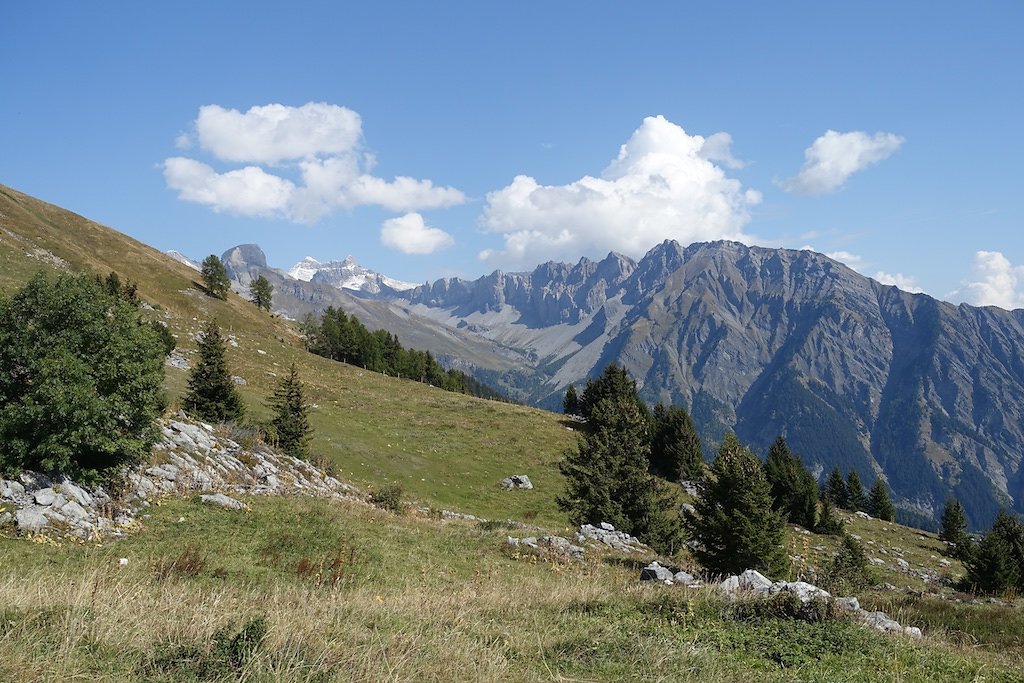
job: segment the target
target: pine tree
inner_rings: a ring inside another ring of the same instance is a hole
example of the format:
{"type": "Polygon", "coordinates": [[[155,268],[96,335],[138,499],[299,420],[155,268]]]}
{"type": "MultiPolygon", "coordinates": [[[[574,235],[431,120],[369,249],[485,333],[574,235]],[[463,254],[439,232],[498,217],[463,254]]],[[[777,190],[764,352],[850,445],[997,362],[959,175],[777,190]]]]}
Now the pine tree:
{"type": "Polygon", "coordinates": [[[788,569],[788,557],[783,546],[784,534],[784,521],[781,513],[773,509],[769,483],[765,477],[759,460],[730,433],[720,447],[709,473],[698,484],[699,494],[693,510],[685,513],[686,526],[696,545],[693,551],[699,562],[712,574],[737,574],[747,569],[758,569],[771,576],[779,576],[788,569]]]}
{"type": "Polygon", "coordinates": [[[259,308],[269,312],[271,307],[273,287],[267,279],[263,275],[259,275],[258,277],[251,281],[249,289],[250,293],[250,300],[259,308]]]}
{"type": "Polygon", "coordinates": [[[227,368],[225,343],[215,322],[209,320],[202,329],[202,338],[199,343],[199,361],[191,372],[188,384],[189,389],[183,401],[185,411],[203,420],[213,422],[236,421],[244,415],[244,407],[240,395],[227,368]]]}
{"type": "Polygon", "coordinates": [[[814,531],[819,534],[836,536],[844,534],[843,524],[839,519],[831,502],[827,496],[821,499],[821,508],[814,531]]]}
{"type": "Polygon", "coordinates": [[[765,464],[765,475],[770,484],[775,508],[787,515],[789,521],[809,529],[814,529],[816,523],[818,500],[817,483],[798,456],[792,454],[784,438],[780,435],[770,448],[765,464]]]}
{"type": "Polygon", "coordinates": [[[1019,592],[1024,591],[1024,525],[1019,518],[1012,516],[1002,509],[997,516],[990,531],[986,533],[979,544],[963,558],[967,573],[964,582],[976,591],[989,594],[997,594],[1012,590],[1019,592]]]}
{"type": "Polygon", "coordinates": [[[951,497],[947,501],[941,519],[940,539],[954,547],[954,555],[961,559],[965,559],[961,556],[969,547],[969,541],[967,533],[967,523],[965,511],[960,502],[956,499],[951,497]]]}
{"type": "Polygon", "coordinates": [[[868,495],[867,508],[871,515],[881,520],[892,522],[895,521],[895,508],[890,498],[887,486],[881,477],[877,477],[868,495]]]}
{"type": "Polygon", "coordinates": [[[230,287],[230,283],[226,269],[220,259],[215,255],[211,254],[202,262],[201,269],[201,275],[204,281],[206,288],[211,295],[221,299],[226,299],[230,287]]]}
{"type": "Polygon", "coordinates": [[[563,402],[563,413],[566,415],[579,415],[579,400],[575,386],[576,385],[570,384],[567,388],[563,402]]]}
{"type": "Polygon", "coordinates": [[[639,410],[636,402],[626,397],[601,399],[591,410],[592,416],[575,449],[567,452],[559,467],[566,480],[565,492],[557,498],[559,508],[567,512],[573,524],[609,522],[618,529],[636,536],[659,552],[671,554],[680,548],[682,539],[680,523],[667,512],[670,502],[660,484],[648,471],[649,429],[647,418],[639,410]]]}
{"type": "Polygon", "coordinates": [[[848,474],[846,483],[847,495],[847,509],[855,512],[859,510],[863,510],[866,506],[866,499],[862,483],[856,470],[852,468],[848,474]]]}
{"type": "Polygon", "coordinates": [[[849,502],[849,495],[846,483],[843,478],[840,470],[837,466],[831,473],[825,485],[821,495],[822,498],[827,498],[834,506],[842,508],[848,508],[849,502]]]}
{"type": "Polygon", "coordinates": [[[651,468],[655,473],[672,481],[696,481],[702,476],[706,467],[703,454],[703,448],[692,419],[685,409],[675,406],[666,407],[660,403],[655,406],[652,417],[651,468]]]}
{"type": "Polygon", "coordinates": [[[309,454],[309,441],[312,430],[308,417],[308,408],[304,399],[304,387],[298,376],[296,365],[292,363],[288,375],[282,378],[268,403],[274,414],[271,424],[272,431],[276,438],[278,447],[286,454],[299,458],[307,458],[309,454]]]}
{"type": "Polygon", "coordinates": [[[595,406],[603,399],[609,398],[614,400],[622,398],[635,402],[640,412],[645,419],[650,419],[647,407],[639,398],[635,381],[631,378],[624,367],[612,363],[607,366],[600,377],[595,380],[588,380],[585,390],[579,400],[579,414],[588,421],[592,419],[592,413],[595,406]]]}

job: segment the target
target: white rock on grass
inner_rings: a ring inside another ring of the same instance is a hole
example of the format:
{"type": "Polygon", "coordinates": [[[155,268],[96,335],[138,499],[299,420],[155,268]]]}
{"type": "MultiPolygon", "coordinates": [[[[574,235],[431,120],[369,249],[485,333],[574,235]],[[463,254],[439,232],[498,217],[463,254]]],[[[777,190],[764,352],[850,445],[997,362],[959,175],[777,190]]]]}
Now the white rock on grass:
{"type": "Polygon", "coordinates": [[[42,509],[35,507],[29,507],[17,510],[15,514],[15,520],[19,529],[34,532],[40,531],[49,525],[49,519],[43,514],[42,509]]]}
{"type": "Polygon", "coordinates": [[[214,505],[228,509],[240,510],[246,508],[245,503],[221,493],[215,494],[205,494],[200,496],[201,502],[208,504],[214,505]]]}

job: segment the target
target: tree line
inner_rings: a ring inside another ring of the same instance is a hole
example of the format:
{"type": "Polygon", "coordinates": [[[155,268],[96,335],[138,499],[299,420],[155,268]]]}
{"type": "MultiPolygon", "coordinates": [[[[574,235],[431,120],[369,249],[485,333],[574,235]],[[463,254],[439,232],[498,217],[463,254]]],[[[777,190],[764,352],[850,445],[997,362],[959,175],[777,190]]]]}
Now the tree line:
{"type": "Polygon", "coordinates": [[[457,369],[445,370],[429,351],[419,351],[403,347],[397,336],[386,330],[380,329],[372,332],[353,315],[348,315],[342,310],[329,306],[318,320],[310,314],[303,323],[306,348],[317,355],[361,367],[366,370],[421,382],[446,390],[489,399],[508,400],[503,394],[457,369]]]}
{"type": "Polygon", "coordinates": [[[598,379],[589,380],[581,395],[573,385],[567,388],[563,404],[564,412],[583,419],[577,446],[566,453],[561,465],[567,488],[557,502],[575,524],[606,521],[648,543],[658,551],[671,554],[680,549],[684,538],[690,539],[695,556],[707,570],[716,573],[736,573],[752,567],[779,576],[789,563],[782,542],[786,521],[820,533],[843,535],[842,525],[835,514],[835,507],[865,511],[892,522],[895,512],[885,482],[879,477],[866,495],[855,470],[845,480],[836,469],[821,488],[798,454],[792,453],[782,436],[773,443],[764,462],[732,434],[727,434],[710,465],[704,460],[704,450],[691,416],[682,407],[657,405],[650,411],[638,395],[636,384],[623,367],[611,364],[598,379]],[[679,506],[678,489],[668,482],[688,482],[698,490],[692,510],[679,506]]]}

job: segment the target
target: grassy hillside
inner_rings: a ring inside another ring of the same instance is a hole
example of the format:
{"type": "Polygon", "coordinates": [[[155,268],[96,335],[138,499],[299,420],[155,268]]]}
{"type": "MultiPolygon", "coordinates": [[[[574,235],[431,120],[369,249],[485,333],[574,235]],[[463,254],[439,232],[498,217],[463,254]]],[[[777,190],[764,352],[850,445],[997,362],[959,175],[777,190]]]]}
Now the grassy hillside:
{"type": "MultiPolygon", "coordinates": [[[[446,507],[481,516],[528,518],[550,525],[565,525],[553,502],[562,485],[556,465],[562,451],[575,440],[557,414],[451,394],[418,383],[386,377],[306,354],[292,324],[265,314],[236,293],[223,302],[205,295],[199,284],[198,273],[138,241],[72,213],[0,185],[0,291],[11,293],[40,269],[64,269],[105,274],[111,271],[138,283],[142,298],[159,309],[152,313],[165,320],[182,348],[190,352],[196,345],[192,337],[206,319],[216,318],[225,334],[234,335],[238,346],[228,348],[228,361],[233,373],[248,381],[242,389],[252,420],[269,415],[264,405],[282,371],[294,361],[315,405],[311,418],[316,431],[312,447],[315,455],[334,463],[340,475],[366,488],[397,480],[424,506],[446,507]],[[497,482],[512,474],[528,474],[536,487],[533,491],[503,492],[497,482]]],[[[173,407],[186,388],[188,371],[167,368],[167,389],[173,407]]]]}
{"type": "Polygon", "coordinates": [[[10,571],[0,572],[0,680],[178,681],[199,680],[292,681],[778,681],[1022,681],[1024,619],[1019,610],[942,602],[927,596],[897,595],[892,614],[925,625],[924,641],[890,637],[844,621],[812,623],[777,618],[725,600],[715,591],[638,584],[636,577],[642,562],[592,554],[583,564],[554,564],[513,556],[501,547],[506,530],[418,517],[399,517],[350,502],[252,498],[250,512],[215,510],[188,499],[168,499],[154,509],[139,533],[112,544],[51,546],[0,537],[0,554],[10,571]],[[266,639],[245,658],[244,639],[235,638],[253,619],[264,619],[266,639]],[[999,609],[999,629],[989,622],[999,609]]]}
{"type": "MultiPolygon", "coordinates": [[[[429,513],[399,517],[358,503],[297,498],[249,498],[250,511],[215,510],[189,498],[165,498],[149,509],[139,530],[118,541],[61,544],[0,535],[0,681],[182,681],[657,681],[1024,681],[1024,615],[1013,603],[972,601],[934,579],[963,572],[958,563],[945,560],[935,535],[876,520],[851,517],[848,527],[883,564],[875,579],[895,588],[864,593],[862,603],[926,632],[922,641],[886,636],[843,620],[812,623],[778,617],[762,606],[724,600],[717,590],[639,584],[638,571],[650,560],[590,552],[583,563],[560,564],[508,551],[502,526],[440,520],[429,513]]],[[[40,268],[110,272],[138,282],[142,296],[168,324],[186,351],[194,349],[193,334],[212,316],[237,343],[227,350],[232,371],[248,381],[242,389],[253,420],[267,416],[264,402],[287,365],[296,363],[315,403],[313,451],[347,479],[367,488],[398,480],[423,507],[456,509],[494,519],[512,518],[562,530],[566,522],[553,503],[562,486],[556,464],[575,436],[556,414],[448,393],[421,384],[385,377],[307,354],[291,326],[232,294],[225,303],[205,296],[193,271],[144,245],[73,214],[0,187],[0,291],[12,292],[40,268]],[[497,481],[513,473],[527,473],[538,487],[532,491],[502,492],[497,481]]],[[[818,577],[830,561],[838,540],[790,528],[786,540],[795,578],[818,577]]],[[[168,368],[167,387],[172,403],[180,399],[188,373],[168,368]]]]}

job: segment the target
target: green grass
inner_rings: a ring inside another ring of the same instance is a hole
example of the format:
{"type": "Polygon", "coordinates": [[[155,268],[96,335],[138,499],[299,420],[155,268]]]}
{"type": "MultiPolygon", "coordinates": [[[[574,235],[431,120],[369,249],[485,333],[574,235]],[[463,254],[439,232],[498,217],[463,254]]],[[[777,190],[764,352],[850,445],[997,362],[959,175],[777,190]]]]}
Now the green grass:
{"type": "Polygon", "coordinates": [[[885,636],[844,621],[814,623],[767,617],[751,620],[752,611],[723,600],[715,591],[640,585],[635,578],[641,563],[594,555],[582,564],[561,565],[511,555],[501,547],[506,530],[485,531],[479,525],[397,516],[358,504],[296,498],[250,498],[248,513],[209,508],[192,499],[168,499],[153,508],[140,533],[100,546],[82,544],[40,545],[21,539],[0,539],[6,569],[0,576],[0,680],[196,680],[179,655],[227,667],[223,680],[420,681],[672,680],[677,681],[961,681],[966,680],[1019,681],[1020,651],[966,647],[944,628],[927,626],[925,642],[885,636]],[[255,619],[265,619],[266,633],[252,657],[232,669],[230,641],[255,619]],[[324,573],[302,567],[325,567],[342,556],[338,580],[323,580],[324,573]],[[193,558],[176,571],[166,569],[183,556],[193,558]]]}
{"type": "MultiPolygon", "coordinates": [[[[563,450],[575,442],[558,414],[452,394],[415,382],[383,376],[305,353],[294,325],[265,313],[233,292],[225,302],[205,295],[198,285],[198,273],[125,235],[0,185],[0,293],[14,292],[36,271],[54,266],[29,254],[45,251],[66,261],[73,270],[104,274],[115,270],[123,280],[137,281],[142,299],[161,308],[151,314],[166,321],[182,349],[194,350],[192,338],[207,318],[217,319],[225,335],[234,334],[238,345],[227,349],[230,370],[248,381],[242,390],[251,421],[269,417],[265,403],[280,377],[294,361],[315,407],[310,418],[315,430],[311,447],[315,458],[331,461],[342,476],[366,488],[399,481],[409,496],[424,506],[454,509],[484,517],[526,518],[557,527],[566,523],[553,502],[563,485],[556,465],[563,450]],[[499,483],[505,476],[527,473],[537,488],[531,491],[502,492],[499,483]]],[[[168,368],[166,386],[173,409],[185,392],[188,372],[168,368]]]]}
{"type": "MultiPolygon", "coordinates": [[[[251,510],[237,513],[204,506],[193,499],[165,499],[150,509],[140,532],[101,545],[40,543],[0,536],[0,680],[458,681],[643,680],[704,681],[1020,681],[1024,667],[1019,609],[992,604],[970,605],[891,592],[866,594],[863,601],[925,631],[924,642],[888,637],[842,621],[808,623],[772,617],[725,601],[713,590],[689,591],[637,583],[641,560],[594,555],[582,564],[563,565],[509,554],[501,544],[509,529],[391,514],[359,504],[297,498],[249,499],[251,510]]],[[[70,213],[0,186],[0,292],[11,292],[58,256],[72,269],[131,278],[188,351],[202,322],[214,316],[239,345],[227,351],[232,371],[249,382],[242,390],[253,422],[268,417],[264,402],[287,367],[295,362],[313,403],[314,455],[333,464],[338,474],[368,490],[398,482],[418,506],[455,509],[494,519],[515,518],[562,530],[566,522],[553,500],[563,487],[556,464],[575,436],[557,414],[453,394],[368,372],[305,353],[293,327],[232,294],[225,303],[202,294],[195,272],[138,242],[70,213]],[[537,486],[533,491],[501,491],[500,478],[525,472],[537,486]]],[[[849,530],[862,537],[868,556],[896,560],[878,550],[897,548],[911,565],[960,574],[958,562],[941,570],[941,545],[934,536],[876,520],[852,519],[849,530]]],[[[788,551],[805,559],[794,564],[793,579],[828,565],[838,540],[789,531],[788,551]]],[[[878,580],[916,591],[951,592],[895,569],[877,570],[878,580]]],[[[173,405],[184,392],[187,373],[168,368],[167,389],[173,405]]]]}

